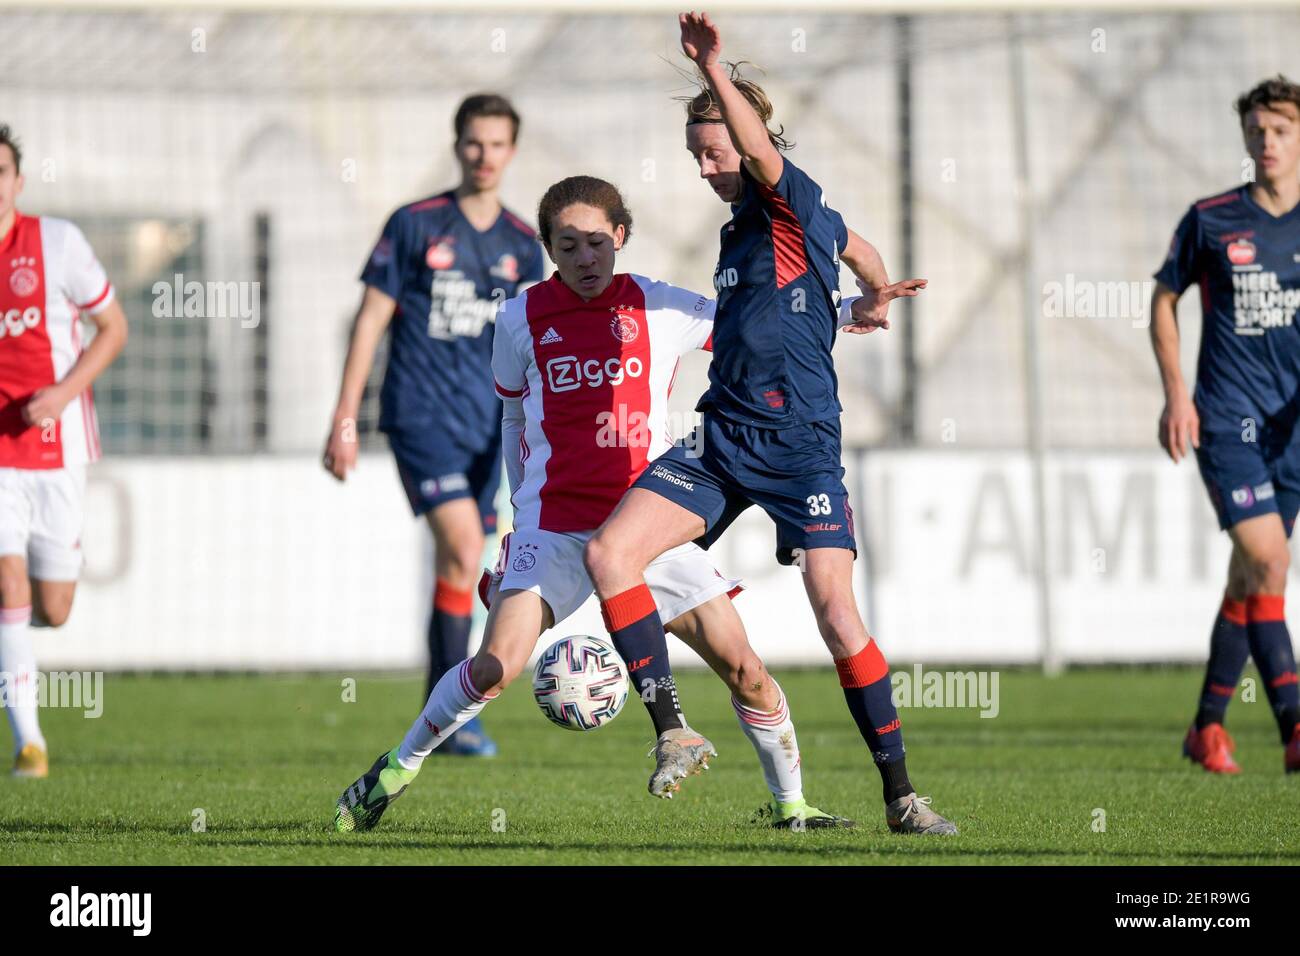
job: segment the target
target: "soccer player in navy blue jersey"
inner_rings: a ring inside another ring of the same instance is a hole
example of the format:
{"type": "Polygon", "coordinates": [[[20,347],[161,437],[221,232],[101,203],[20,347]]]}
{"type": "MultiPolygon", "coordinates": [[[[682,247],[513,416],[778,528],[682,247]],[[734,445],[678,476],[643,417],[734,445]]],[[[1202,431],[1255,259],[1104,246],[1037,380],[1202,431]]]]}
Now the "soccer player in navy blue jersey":
{"type": "Polygon", "coordinates": [[[1179,224],[1153,294],[1151,336],[1167,400],[1159,424],[1159,443],[1177,463],[1191,444],[1219,523],[1233,542],[1224,598],[1212,631],[1210,656],[1195,720],[1184,742],[1184,754],[1213,773],[1238,773],[1233,742],[1223,727],[1226,711],[1249,655],[1255,659],[1285,747],[1284,770],[1300,771],[1300,694],[1292,645],[1284,616],[1284,593],[1289,564],[1289,540],[1300,504],[1300,331],[1295,321],[1300,301],[1300,86],[1278,76],[1243,94],[1236,103],[1245,145],[1255,170],[1254,181],[1193,204],[1179,224]],[[1189,396],[1180,368],[1176,304],[1186,289],[1194,283],[1200,286],[1203,320],[1194,398],[1189,396]]]}
{"type": "MultiPolygon", "coordinates": [[[[325,468],[342,482],[357,462],[356,417],[378,342],[391,329],[388,363],[381,391],[380,428],[388,437],[412,511],[425,517],[434,535],[436,580],[427,637],[429,657],[426,697],[445,671],[467,658],[472,602],[486,536],[496,529],[495,497],[501,474],[501,404],[493,388],[491,358],[495,317],[500,304],[542,277],[543,259],[534,229],[499,203],[498,191],[504,171],[515,155],[520,118],[508,100],[492,93],[469,96],[456,111],[454,151],[462,173],[457,188],[404,206],[392,214],[362,273],[365,291],[353,330],[331,433],[323,460],[325,468]]],[[[464,726],[443,752],[489,756],[497,749],[476,721],[464,726]]]]}
{"type": "Polygon", "coordinates": [[[723,229],[715,283],[718,295],[708,390],[697,407],[705,416],[695,436],[663,454],[643,473],[586,548],[586,560],[608,627],[622,655],[667,662],[662,622],[647,597],[643,571],[661,552],[695,539],[708,546],[749,506],[759,504],[777,524],[777,560],[799,565],[819,630],[834,659],[847,704],[882,776],[887,824],[898,833],[956,834],[956,828],[918,797],[907,776],[901,730],[884,657],[863,624],[851,586],[856,544],[841,460],[838,394],[831,352],[836,333],[841,258],[857,276],[873,306],[849,331],[865,332],[888,327],[887,308],[893,297],[915,295],[925,280],[890,283],[876,249],[848,229],[813,180],[781,154],[789,144],[766,126],[773,110],[763,90],[720,62],[720,32],[705,13],[680,15],[682,50],[696,63],[708,88],[688,102],[687,145],[714,193],[732,206],[733,218],[723,229]]]}

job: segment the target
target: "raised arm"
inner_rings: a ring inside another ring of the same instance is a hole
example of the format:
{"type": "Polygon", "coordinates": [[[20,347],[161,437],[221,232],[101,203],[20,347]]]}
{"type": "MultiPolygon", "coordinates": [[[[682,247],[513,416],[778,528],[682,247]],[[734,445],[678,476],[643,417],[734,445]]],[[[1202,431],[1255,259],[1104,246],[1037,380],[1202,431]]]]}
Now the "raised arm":
{"type": "Polygon", "coordinates": [[[1165,406],[1160,417],[1158,439],[1161,446],[1176,464],[1186,454],[1189,441],[1193,448],[1199,448],[1199,418],[1183,377],[1180,362],[1179,334],[1176,311],[1179,293],[1157,281],[1152,297],[1151,310],[1150,336],[1165,396],[1165,406]]]}
{"type": "Polygon", "coordinates": [[[773,186],[780,180],[784,163],[782,156],[770,139],[765,124],[732,81],[728,70],[720,61],[721,42],[719,29],[705,13],[692,13],[680,14],[681,42],[684,53],[695,62],[708,85],[730,137],[744,164],[753,178],[764,185],[773,186]]]}

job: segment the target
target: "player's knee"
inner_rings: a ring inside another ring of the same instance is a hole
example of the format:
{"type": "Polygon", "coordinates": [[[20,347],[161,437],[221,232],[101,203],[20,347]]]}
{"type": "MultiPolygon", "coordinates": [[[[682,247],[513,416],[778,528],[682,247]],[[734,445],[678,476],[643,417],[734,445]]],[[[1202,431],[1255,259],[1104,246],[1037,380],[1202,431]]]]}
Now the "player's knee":
{"type": "Polygon", "coordinates": [[[495,696],[505,689],[518,676],[522,669],[522,665],[492,654],[479,654],[472,660],[470,668],[470,678],[476,690],[483,696],[495,696]]]}
{"type": "Polygon", "coordinates": [[[450,551],[446,556],[445,564],[440,575],[450,583],[462,589],[468,589],[475,584],[480,573],[479,568],[482,550],[481,545],[468,545],[458,547],[450,551]]]}
{"type": "Polygon", "coordinates": [[[598,582],[609,574],[618,564],[618,553],[617,549],[604,533],[597,532],[587,543],[584,548],[583,557],[585,567],[593,580],[598,582]]]}
{"type": "Polygon", "coordinates": [[[751,653],[730,666],[728,682],[730,688],[734,694],[754,694],[759,693],[769,684],[769,677],[761,660],[755,655],[751,653]]]}
{"type": "Polygon", "coordinates": [[[1254,590],[1261,590],[1271,593],[1280,593],[1284,590],[1290,563],[1289,551],[1285,547],[1250,559],[1250,570],[1254,590]]]}

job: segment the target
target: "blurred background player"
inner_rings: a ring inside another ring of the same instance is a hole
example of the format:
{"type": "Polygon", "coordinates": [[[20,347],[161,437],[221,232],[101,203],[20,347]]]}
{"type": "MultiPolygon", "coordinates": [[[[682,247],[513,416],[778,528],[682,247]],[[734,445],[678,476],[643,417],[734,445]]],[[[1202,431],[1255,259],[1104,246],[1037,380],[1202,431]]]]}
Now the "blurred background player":
{"type": "MultiPolygon", "coordinates": [[[[426,757],[520,675],[540,635],[573,614],[593,592],[582,562],[583,545],[650,461],[672,444],[667,435],[667,398],[682,355],[708,346],[713,328],[713,300],[642,276],[614,273],[616,255],[631,234],[632,218],[618,189],[604,180],[578,175],[550,186],[539,205],[538,219],[545,248],[558,269],[552,277],[506,305],[497,321],[492,365],[496,389],[504,401],[503,432],[515,530],[503,540],[496,572],[482,582],[491,614],[479,652],[443,677],[401,744],[379,758],[336,802],[335,827],[341,831],[371,829],[414,779],[426,757]]],[[[729,594],[737,582],[725,579],[698,546],[690,542],[657,557],[646,570],[648,588],[669,629],[700,655],[728,686],[740,726],[756,750],[773,800],[761,815],[776,828],[852,827],[853,823],[810,806],[803,797],[800,752],[785,696],[752,649],[729,594]]],[[[671,728],[658,739],[649,793],[671,799],[682,777],[707,766],[708,743],[685,724],[672,679],[645,692],[641,680],[647,661],[628,660],[629,673],[649,711],[665,712],[671,728]]]]}
{"type": "MultiPolygon", "coordinates": [[[[504,172],[514,156],[521,119],[507,99],[496,94],[477,94],[462,101],[454,117],[455,151],[462,182],[453,190],[402,207],[391,215],[361,277],[366,287],[353,330],[329,440],[323,459],[324,467],[342,482],[357,460],[356,418],[378,343],[392,324],[388,362],[381,393],[380,430],[387,434],[412,511],[425,516],[434,536],[435,583],[427,636],[429,662],[425,698],[445,671],[467,658],[473,598],[486,535],[496,530],[495,496],[501,479],[501,407],[493,389],[490,367],[494,319],[500,304],[542,277],[542,256],[533,228],[501,205],[498,192],[504,172]]],[[[465,725],[444,752],[491,757],[497,748],[476,720],[465,725]]]]}
{"type": "Polygon", "coordinates": [[[1289,564],[1289,540],[1300,504],[1300,330],[1295,323],[1300,288],[1300,87],[1280,75],[1243,94],[1236,103],[1245,145],[1255,170],[1254,181],[1193,204],[1178,226],[1153,294],[1151,336],[1166,398],[1159,424],[1159,442],[1176,463],[1192,448],[1221,527],[1229,533],[1233,546],[1224,598],[1212,632],[1210,655],[1195,721],[1185,739],[1184,754],[1211,772],[1238,773],[1233,741],[1224,728],[1224,717],[1249,655],[1255,659],[1285,747],[1285,771],[1300,771],[1300,698],[1293,650],[1284,615],[1284,593],[1289,564]],[[1200,284],[1203,320],[1194,399],[1190,398],[1180,368],[1176,304],[1192,283],[1200,284]]]}
{"type": "Polygon", "coordinates": [[[100,458],[100,444],[91,384],[122,350],[127,337],[126,319],[104,270],[80,230],[68,220],[20,214],[14,203],[22,190],[21,149],[8,126],[0,125],[0,698],[14,735],[16,777],[47,777],[48,751],[38,720],[38,677],[31,625],[59,627],[68,619],[82,562],[80,543],[87,464],[100,458]],[[83,350],[79,322],[85,315],[99,331],[83,350]]]}
{"type": "Polygon", "coordinates": [[[687,144],[716,195],[732,205],[733,219],[723,228],[715,285],[718,297],[710,387],[697,407],[705,416],[693,439],[675,445],[646,470],[587,546],[587,562],[610,632],[625,657],[658,654],[666,671],[661,619],[644,596],[643,569],[654,556],[691,539],[712,544],[749,505],[759,504],[776,523],[780,563],[798,563],[819,630],[835,662],[848,707],[882,777],[887,825],[895,832],[952,835],[958,831],[914,791],[907,774],[901,730],[884,656],[862,623],[851,584],[856,545],[841,459],[838,388],[831,352],[836,335],[840,254],[861,281],[874,310],[856,331],[887,328],[886,311],[892,297],[915,295],[924,280],[890,284],[876,250],[847,229],[841,217],[827,206],[819,186],[781,155],[788,144],[765,126],[772,107],[758,85],[744,81],[743,92],[720,59],[721,35],[706,14],[680,15],[682,50],[697,66],[708,87],[688,103],[687,144]]]}

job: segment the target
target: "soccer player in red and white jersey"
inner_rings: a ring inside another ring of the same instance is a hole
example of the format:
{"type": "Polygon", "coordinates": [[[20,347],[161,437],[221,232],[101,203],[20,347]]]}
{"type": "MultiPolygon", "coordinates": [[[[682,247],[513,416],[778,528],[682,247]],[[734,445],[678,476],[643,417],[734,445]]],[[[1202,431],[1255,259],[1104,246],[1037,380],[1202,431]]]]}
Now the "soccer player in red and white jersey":
{"type": "Polygon", "coordinates": [[[14,205],[23,187],[20,146],[7,126],[0,125],[0,700],[15,735],[15,776],[46,777],[49,758],[37,717],[37,672],[30,625],[61,626],[69,614],[82,561],[80,542],[86,465],[101,456],[91,389],[92,383],[120,352],[127,338],[126,320],[108,278],[80,230],[67,220],[22,215],[14,205]],[[83,348],[79,323],[86,316],[99,331],[88,347],[83,348]]]}
{"type": "MultiPolygon", "coordinates": [[[[555,183],[541,200],[538,217],[543,244],[558,270],[550,279],[507,301],[497,320],[492,362],[497,391],[503,400],[503,444],[515,518],[486,591],[491,610],[478,654],[443,676],[401,744],[380,757],[337,801],[335,824],[340,831],[369,830],[412,781],[425,758],[519,675],[540,635],[575,612],[594,589],[583,565],[583,547],[632,483],[671,442],[667,435],[667,398],[681,354],[709,346],[715,302],[705,297],[639,276],[613,273],[615,256],[631,231],[631,217],[616,187],[582,175],[555,183]]],[[[736,583],[725,579],[696,544],[684,544],[656,558],[646,570],[648,590],[669,630],[699,653],[729,687],[742,730],[756,749],[772,798],[770,821],[776,827],[833,827],[853,824],[808,805],[803,797],[797,743],[785,698],[751,647],[729,595],[736,583]]],[[[643,691],[645,674],[667,673],[643,698],[659,733],[650,793],[669,798],[683,777],[705,766],[712,747],[685,723],[666,661],[627,660],[635,688],[643,691]]]]}

